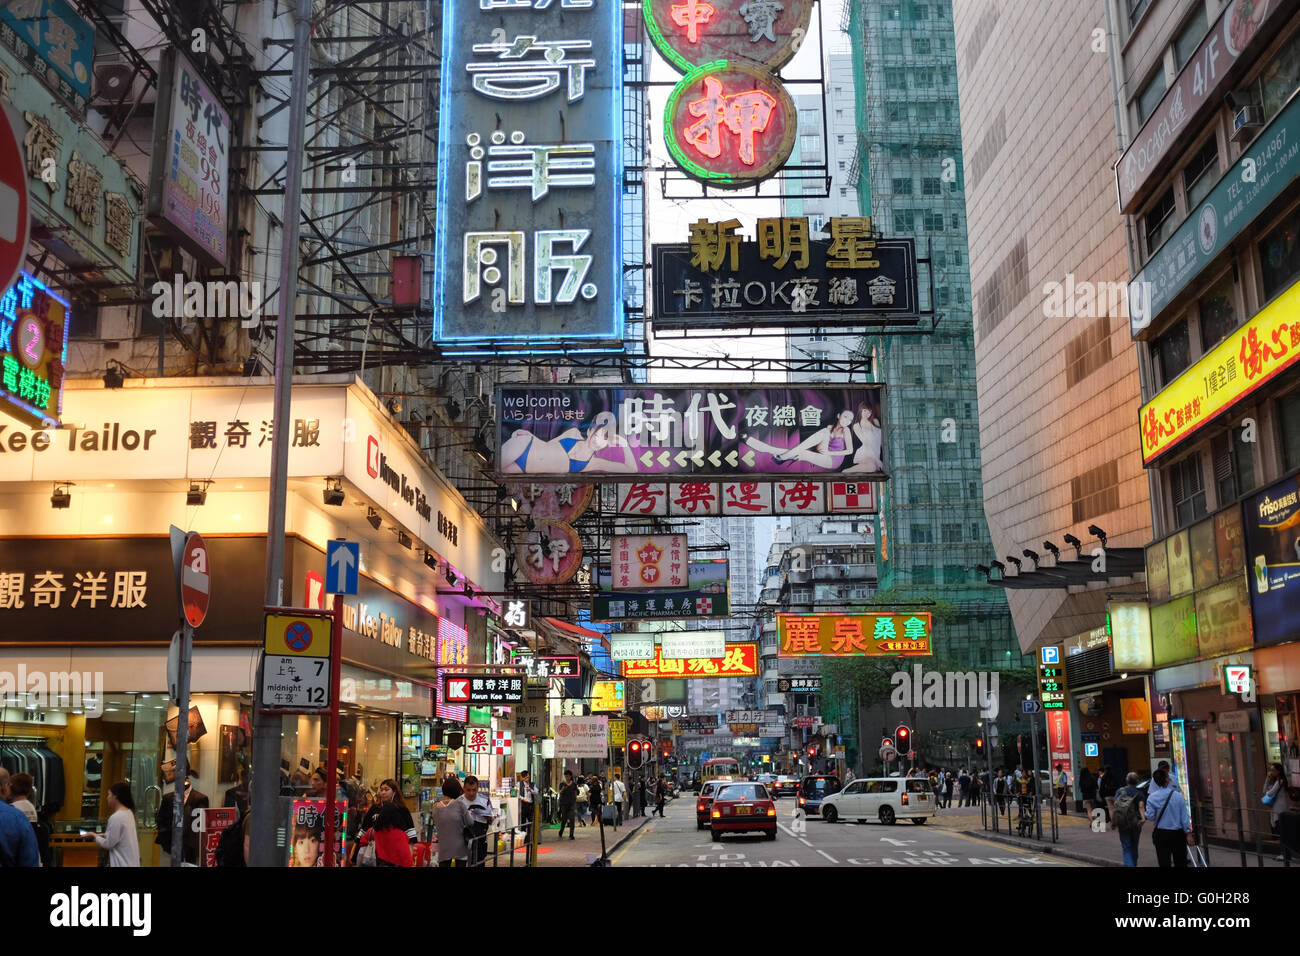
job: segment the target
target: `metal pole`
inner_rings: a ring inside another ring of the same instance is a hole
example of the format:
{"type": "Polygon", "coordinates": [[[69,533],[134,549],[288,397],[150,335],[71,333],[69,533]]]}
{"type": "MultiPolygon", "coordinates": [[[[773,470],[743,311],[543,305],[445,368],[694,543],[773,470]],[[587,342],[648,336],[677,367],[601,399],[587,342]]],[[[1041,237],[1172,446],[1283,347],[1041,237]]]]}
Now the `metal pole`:
{"type": "MultiPolygon", "coordinates": [[[[272,466],[269,489],[265,604],[269,606],[283,606],[286,488],[290,433],[286,426],[290,417],[293,333],[298,276],[301,186],[306,120],[306,99],[309,75],[312,0],[297,0],[294,16],[294,56],[291,82],[280,269],[279,311],[277,321],[274,394],[272,466]]],[[[263,653],[255,689],[252,792],[253,826],[250,850],[253,866],[273,866],[276,862],[277,805],[281,749],[282,717],[262,712],[261,687],[265,657],[263,653]]]]}
{"type": "Polygon", "coordinates": [[[171,866],[179,867],[184,863],[185,809],[185,783],[188,779],[188,712],[190,708],[190,672],[193,642],[193,629],[186,621],[182,628],[181,652],[179,656],[177,701],[178,705],[174,786],[174,804],[171,825],[171,866]]]}
{"type": "MultiPolygon", "coordinates": [[[[1037,714],[1030,714],[1031,736],[1031,744],[1033,756],[1033,787],[1036,827],[1036,838],[1042,841],[1042,819],[1040,797],[1040,784],[1038,762],[1038,755],[1037,714]]],[[[1052,793],[1049,768],[1049,794],[1052,793]]]]}
{"type": "Polygon", "coordinates": [[[986,754],[988,769],[987,799],[989,800],[994,832],[999,832],[998,807],[995,800],[995,783],[992,760],[993,738],[989,734],[986,738],[986,754]]]}
{"type": "Polygon", "coordinates": [[[343,594],[334,594],[330,666],[331,701],[328,713],[328,743],[326,777],[327,782],[325,836],[325,867],[334,867],[336,863],[334,848],[336,839],[335,826],[337,808],[339,729],[340,712],[339,701],[341,678],[341,658],[343,594]]]}

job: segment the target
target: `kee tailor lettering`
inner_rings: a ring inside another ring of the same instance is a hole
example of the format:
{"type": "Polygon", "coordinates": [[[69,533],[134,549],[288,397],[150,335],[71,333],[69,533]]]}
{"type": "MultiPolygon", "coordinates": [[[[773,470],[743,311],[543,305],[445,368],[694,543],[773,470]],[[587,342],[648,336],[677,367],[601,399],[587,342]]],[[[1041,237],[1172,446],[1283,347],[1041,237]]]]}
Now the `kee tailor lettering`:
{"type": "MultiPolygon", "coordinates": [[[[125,428],[118,422],[105,422],[100,430],[72,426],[58,430],[67,434],[67,447],[69,452],[84,451],[149,451],[152,439],[157,435],[157,429],[135,429],[125,428]]],[[[24,452],[29,446],[34,452],[43,452],[50,448],[56,440],[51,430],[33,431],[29,433],[17,430],[10,432],[8,425],[0,424],[0,454],[24,452]]]]}

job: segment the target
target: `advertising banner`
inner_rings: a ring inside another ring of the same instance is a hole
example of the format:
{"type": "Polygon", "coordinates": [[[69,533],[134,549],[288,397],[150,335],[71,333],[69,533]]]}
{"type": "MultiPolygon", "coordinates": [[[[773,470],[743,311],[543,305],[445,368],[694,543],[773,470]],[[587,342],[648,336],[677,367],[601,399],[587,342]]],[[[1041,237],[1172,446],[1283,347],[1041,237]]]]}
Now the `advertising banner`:
{"type": "Polygon", "coordinates": [[[1168,557],[1167,547],[1165,541],[1159,541],[1146,548],[1146,558],[1145,563],[1147,574],[1147,583],[1149,599],[1153,604],[1167,600],[1170,596],[1168,557]]]}
{"type": "Polygon", "coordinates": [[[185,55],[170,47],[163,49],[159,69],[159,89],[147,210],[150,218],[206,263],[223,268],[227,267],[228,199],[232,121],[220,100],[185,55]]]}
{"type": "Polygon", "coordinates": [[[867,514],[877,511],[875,486],[873,482],[821,482],[792,480],[776,482],[737,481],[731,482],[645,483],[619,484],[618,489],[618,514],[632,516],[724,516],[747,515],[755,516],[842,513],[867,514]]]}
{"type": "Polygon", "coordinates": [[[726,644],[726,655],[720,660],[708,658],[678,659],[664,658],[657,647],[655,657],[651,659],[622,661],[621,665],[623,676],[630,678],[706,678],[751,677],[758,676],[759,670],[758,647],[756,643],[726,644]]]}
{"type": "Polygon", "coordinates": [[[885,479],[883,385],[756,388],[752,385],[714,385],[674,388],[570,386],[501,387],[497,390],[500,448],[498,467],[503,476],[526,474],[541,480],[570,480],[580,470],[585,481],[610,481],[630,476],[786,479],[790,476],[852,475],[861,482],[885,479]]]}
{"type": "Polygon", "coordinates": [[[593,682],[592,699],[590,703],[591,711],[620,712],[624,711],[626,707],[625,682],[621,680],[602,680],[593,682]]]}
{"type": "Polygon", "coordinates": [[[1149,309],[1130,309],[1130,327],[1134,337],[1149,325],[1176,296],[1235,240],[1239,233],[1278,198],[1300,169],[1300,100],[1292,100],[1222,175],[1217,185],[1166,242],[1154,254],[1130,284],[1129,301],[1149,305],[1149,309]],[[1254,173],[1248,180],[1241,171],[1248,166],[1254,173]]]}
{"type": "Polygon", "coordinates": [[[864,614],[777,614],[779,657],[858,656],[930,656],[932,652],[931,613],[885,613],[864,614]]]}
{"type": "Polygon", "coordinates": [[[671,659],[694,658],[723,659],[726,652],[726,640],[724,631],[692,631],[688,632],[664,632],[661,636],[661,656],[671,659]]]}
{"type": "Polygon", "coordinates": [[[1249,649],[1253,642],[1251,611],[1245,574],[1238,574],[1235,580],[1226,581],[1195,594],[1198,657],[1213,657],[1249,649]]]}
{"type": "Polygon", "coordinates": [[[850,324],[883,316],[912,317],[918,313],[918,280],[913,238],[882,238],[872,233],[870,217],[832,217],[827,223],[832,239],[810,239],[807,217],[776,219],[758,219],[756,240],[743,240],[728,223],[695,223],[689,244],[653,245],[656,328],[675,329],[747,326],[787,326],[793,318],[823,326],[850,324]]]}
{"type": "Polygon", "coordinates": [[[70,0],[24,0],[0,4],[0,42],[23,63],[26,74],[41,80],[77,117],[84,117],[91,92],[92,69],[95,56],[95,27],[79,15],[70,0]]]}
{"type": "Polygon", "coordinates": [[[240,819],[240,811],[237,807],[210,808],[198,808],[200,835],[200,867],[210,868],[217,866],[216,853],[223,831],[238,824],[240,819]]]}
{"type": "Polygon", "coordinates": [[[821,676],[792,676],[779,678],[777,682],[778,692],[787,693],[815,693],[821,691],[821,676]]]}
{"type": "Polygon", "coordinates": [[[455,346],[491,342],[528,348],[574,342],[588,347],[621,339],[624,310],[621,237],[623,12],[618,4],[583,2],[562,3],[444,0],[438,171],[437,236],[433,274],[434,340],[455,346]]]}
{"type": "Polygon", "coordinates": [[[1176,155],[1175,146],[1189,130],[1199,129],[1200,114],[1208,104],[1219,104],[1218,92],[1227,75],[1238,63],[1242,53],[1257,36],[1274,36],[1285,20],[1286,8],[1293,6],[1285,0],[1232,0],[1205,36],[1125,151],[1115,169],[1121,213],[1135,213],[1137,197],[1167,160],[1176,155]],[[1267,20],[1269,28],[1261,32],[1267,20]]]}
{"type": "MultiPolygon", "coordinates": [[[[596,592],[592,598],[592,621],[599,622],[710,619],[730,617],[728,563],[726,559],[688,562],[688,590],[643,592],[634,596],[596,592]]],[[[608,590],[613,583],[609,568],[601,567],[597,576],[598,586],[608,590]]]]}
{"type": "MultiPolygon", "coordinates": [[[[296,798],[291,803],[289,867],[324,867],[323,843],[326,826],[326,799],[296,798]]],[[[343,842],[347,832],[348,800],[337,800],[335,810],[335,867],[343,867],[343,842]]]]}
{"type": "Polygon", "coordinates": [[[647,535],[613,537],[610,546],[613,590],[647,590],[685,588],[688,581],[689,549],[686,535],[647,535]]]}
{"type": "Polygon", "coordinates": [[[1300,604],[1300,481],[1294,476],[1248,498],[1244,504],[1243,515],[1255,645],[1273,644],[1300,638],[1300,615],[1295,611],[1300,604]]]}
{"type": "MultiPolygon", "coordinates": [[[[15,284],[0,296],[0,408],[20,421],[37,428],[57,426],[60,422],[63,403],[63,379],[67,359],[68,303],[38,280],[21,271],[15,284]]],[[[49,445],[55,440],[50,432],[42,432],[44,444],[49,445]]],[[[7,450],[12,441],[0,444],[0,450],[7,450]]]]}
{"type": "Polygon", "coordinates": [[[1177,597],[1193,590],[1194,585],[1191,560],[1189,535],[1186,529],[1167,538],[1165,542],[1168,550],[1168,561],[1170,592],[1172,596],[1177,597]]]}
{"type": "Polygon", "coordinates": [[[623,718],[609,718],[609,746],[612,748],[622,748],[626,746],[627,740],[627,720],[623,718]]]}
{"type": "Polygon", "coordinates": [[[1294,365],[1300,357],[1300,283],[1296,283],[1166,386],[1140,409],[1140,425],[1144,464],[1149,464],[1173,449],[1182,446],[1205,425],[1216,420],[1227,410],[1294,365]]]}
{"type": "Polygon", "coordinates": [[[576,717],[564,716],[555,718],[555,759],[564,759],[607,758],[609,745],[608,717],[576,717]]]}
{"type": "Polygon", "coordinates": [[[1115,670],[1149,670],[1153,668],[1150,610],[1145,602],[1127,602],[1109,601],[1107,610],[1110,626],[1115,670]]]}
{"type": "Polygon", "coordinates": [[[1046,711],[1049,760],[1053,782],[1059,775],[1058,766],[1073,780],[1072,752],[1070,741],[1070,715],[1068,709],[1046,711]]]}
{"type": "Polygon", "coordinates": [[[1197,638],[1195,600],[1192,594],[1151,608],[1151,622],[1154,664],[1157,668],[1197,657],[1197,638]]]}

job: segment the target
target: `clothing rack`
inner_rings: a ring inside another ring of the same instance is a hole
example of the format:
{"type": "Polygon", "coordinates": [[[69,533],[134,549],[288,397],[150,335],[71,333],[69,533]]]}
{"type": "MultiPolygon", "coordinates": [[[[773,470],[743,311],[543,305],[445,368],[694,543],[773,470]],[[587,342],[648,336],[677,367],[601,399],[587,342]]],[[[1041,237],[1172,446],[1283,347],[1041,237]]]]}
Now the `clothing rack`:
{"type": "Polygon", "coordinates": [[[8,749],[12,751],[24,751],[18,758],[18,762],[8,761],[14,766],[6,766],[12,772],[28,772],[33,776],[34,804],[42,818],[48,818],[62,809],[65,799],[64,760],[52,745],[63,740],[63,735],[24,735],[0,735],[0,749],[8,749]],[[43,749],[44,753],[26,754],[29,749],[34,751],[43,749]]]}

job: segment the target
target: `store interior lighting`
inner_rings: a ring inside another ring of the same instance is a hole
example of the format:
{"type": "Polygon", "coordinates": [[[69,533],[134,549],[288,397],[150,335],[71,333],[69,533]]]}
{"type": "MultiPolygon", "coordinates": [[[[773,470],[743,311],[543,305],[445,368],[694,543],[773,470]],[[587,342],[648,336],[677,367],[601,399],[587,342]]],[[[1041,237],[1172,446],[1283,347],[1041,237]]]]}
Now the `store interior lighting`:
{"type": "Polygon", "coordinates": [[[366,519],[373,529],[378,530],[382,523],[382,517],[372,508],[368,508],[367,512],[366,519]]]}
{"type": "Polygon", "coordinates": [[[71,496],[68,488],[74,484],[71,482],[63,482],[54,484],[53,492],[50,499],[52,508],[57,509],[66,509],[70,507],[70,500],[71,496]]]}
{"type": "Polygon", "coordinates": [[[341,486],[341,480],[337,478],[326,478],[326,486],[323,492],[323,500],[325,505],[330,506],[340,506],[344,504],[345,498],[345,494],[341,486]]]}

